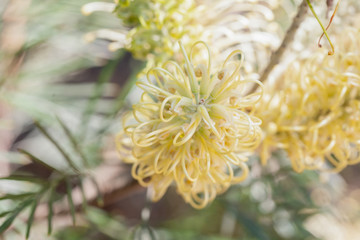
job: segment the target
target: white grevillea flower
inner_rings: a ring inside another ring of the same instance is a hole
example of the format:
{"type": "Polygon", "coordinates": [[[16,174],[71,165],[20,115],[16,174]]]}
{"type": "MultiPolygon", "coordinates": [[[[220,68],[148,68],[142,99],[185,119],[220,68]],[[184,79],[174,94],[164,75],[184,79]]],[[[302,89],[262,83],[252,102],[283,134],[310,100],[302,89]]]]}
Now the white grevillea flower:
{"type": "Polygon", "coordinates": [[[243,53],[238,50],[232,52],[217,70],[213,68],[209,47],[201,41],[194,44],[188,55],[181,43],[180,47],[184,60],[180,65],[173,61],[166,61],[162,67],[151,68],[147,74],[147,81],[135,84],[144,91],[139,103],[133,105],[133,111],[125,120],[124,132],[120,134],[117,139],[118,149],[124,159],[133,164],[132,175],[144,186],[150,186],[153,191],[153,201],[161,198],[170,184],[175,182],[178,191],[186,201],[196,208],[203,208],[219,194],[223,192],[232,184],[243,181],[248,176],[248,168],[245,162],[247,158],[244,153],[251,151],[257,147],[261,138],[260,120],[252,115],[252,107],[261,97],[262,91],[243,96],[244,86],[255,83],[263,85],[256,80],[241,79],[240,70],[243,60],[243,53]],[[204,56],[208,56],[204,62],[204,56]]]}

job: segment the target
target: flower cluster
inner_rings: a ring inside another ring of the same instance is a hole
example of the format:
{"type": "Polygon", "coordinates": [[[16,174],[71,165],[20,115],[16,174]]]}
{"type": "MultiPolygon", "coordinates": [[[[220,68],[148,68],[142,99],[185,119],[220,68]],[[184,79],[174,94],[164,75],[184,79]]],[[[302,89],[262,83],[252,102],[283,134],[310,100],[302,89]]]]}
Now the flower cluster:
{"type": "Polygon", "coordinates": [[[132,113],[125,118],[124,130],[117,138],[117,146],[122,158],[133,164],[132,169],[132,175],[141,185],[150,187],[153,191],[152,199],[155,201],[161,198],[171,183],[175,182],[178,191],[189,204],[196,208],[203,208],[219,194],[223,192],[232,184],[243,181],[248,176],[248,166],[244,163],[247,159],[246,152],[254,150],[258,145],[261,139],[260,120],[252,115],[253,107],[261,97],[262,91],[245,96],[241,96],[247,84],[251,83],[262,84],[256,80],[240,78],[240,69],[244,58],[240,50],[233,51],[226,59],[219,69],[213,71],[209,47],[204,42],[200,41],[193,45],[188,55],[183,45],[179,43],[184,59],[181,65],[173,61],[166,61],[162,67],[152,68],[147,74],[147,82],[138,81],[136,85],[144,91],[141,97],[140,102],[134,105],[132,113]],[[207,56],[206,61],[202,56],[207,56]]]}
{"type": "Polygon", "coordinates": [[[300,172],[306,169],[323,169],[339,171],[350,164],[354,164],[360,161],[360,47],[360,34],[358,30],[351,29],[347,31],[346,38],[339,40],[337,44],[340,48],[334,56],[329,57],[321,50],[310,57],[292,64],[286,71],[280,79],[283,84],[283,88],[268,92],[258,105],[257,112],[264,121],[263,127],[265,131],[265,137],[261,147],[263,164],[268,160],[271,149],[281,148],[287,151],[294,170],[300,172]]]}
{"type": "Polygon", "coordinates": [[[162,62],[172,56],[177,40],[187,38],[195,37],[198,33],[194,32],[196,26],[194,23],[190,24],[190,16],[192,16],[192,11],[194,11],[194,4],[192,0],[138,0],[129,2],[126,6],[119,3],[116,7],[115,12],[125,25],[133,27],[129,32],[127,36],[130,44],[126,47],[131,53],[132,51],[134,57],[140,59],[151,59],[156,57],[156,63],[162,62]]]}
{"type": "Polygon", "coordinates": [[[114,3],[96,2],[85,4],[82,10],[85,16],[95,11],[101,11],[114,12],[121,21],[117,30],[103,29],[87,34],[86,39],[91,41],[97,38],[103,38],[111,41],[109,48],[113,50],[124,48],[132,53],[135,58],[142,60],[147,60],[150,66],[156,65],[160,66],[166,60],[173,59],[178,51],[177,41],[181,40],[186,48],[191,47],[191,43],[201,39],[211,44],[212,48],[219,54],[225,53],[225,55],[236,49],[243,49],[248,61],[249,65],[257,69],[263,68],[266,62],[261,60],[268,58],[270,54],[280,43],[279,37],[281,33],[280,28],[274,21],[273,9],[280,7],[276,0],[269,4],[264,1],[238,0],[230,0],[226,1],[218,0],[213,1],[205,0],[119,0],[114,3]]]}
{"type": "Polygon", "coordinates": [[[180,39],[188,43],[187,39],[194,39],[199,33],[195,23],[191,23],[191,19],[194,9],[194,0],[126,0],[124,1],[117,1],[113,4],[100,2],[95,2],[84,5],[82,10],[85,15],[90,14],[95,11],[113,11],[122,23],[121,30],[117,32],[108,30],[106,31],[102,30],[88,34],[87,39],[93,40],[97,37],[102,37],[113,41],[108,47],[113,50],[124,48],[131,52],[135,58],[150,61],[151,66],[152,65],[161,63],[173,56],[176,42],[180,39]]]}

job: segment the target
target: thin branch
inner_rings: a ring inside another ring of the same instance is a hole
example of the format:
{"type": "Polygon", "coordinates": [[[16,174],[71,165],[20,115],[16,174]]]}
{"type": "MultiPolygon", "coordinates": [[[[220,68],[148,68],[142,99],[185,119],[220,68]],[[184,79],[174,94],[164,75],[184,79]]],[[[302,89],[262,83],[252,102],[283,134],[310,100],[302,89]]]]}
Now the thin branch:
{"type": "MultiPolygon", "coordinates": [[[[307,2],[311,11],[321,27],[323,31],[323,34],[325,34],[326,37],[331,47],[331,50],[329,50],[328,55],[333,55],[335,50],[334,51],[334,47],[327,32],[327,30],[330,25],[325,29],[325,28],[320,20],[317,15],[310,1],[311,0],[307,0],[307,2]]],[[[334,14],[336,13],[337,9],[338,6],[341,0],[339,0],[336,8],[334,14]]],[[[321,38],[323,35],[321,35],[318,46],[321,47],[322,47],[320,43],[321,38]]],[[[331,22],[333,18],[332,16],[331,20],[331,22]]]]}
{"type": "MultiPolygon", "coordinates": [[[[284,53],[288,46],[293,40],[296,32],[306,15],[308,6],[307,4],[307,0],[303,0],[298,9],[296,16],[295,16],[291,25],[287,31],[285,36],[279,48],[272,54],[269,62],[267,66],[263,72],[260,78],[261,83],[262,82],[266,81],[269,75],[273,69],[279,62],[284,53]]],[[[255,84],[250,90],[249,93],[255,92],[259,85],[255,84]]]]}

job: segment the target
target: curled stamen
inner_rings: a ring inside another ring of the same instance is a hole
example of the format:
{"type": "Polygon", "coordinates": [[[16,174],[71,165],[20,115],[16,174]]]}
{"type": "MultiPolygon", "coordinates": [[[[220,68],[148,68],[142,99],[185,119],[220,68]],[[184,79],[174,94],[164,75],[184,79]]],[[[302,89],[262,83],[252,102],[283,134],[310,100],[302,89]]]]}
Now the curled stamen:
{"type": "Polygon", "coordinates": [[[186,70],[188,74],[189,81],[192,92],[196,95],[199,91],[198,92],[199,87],[197,83],[197,82],[193,66],[192,65],[184,48],[184,47],[180,40],[179,43],[179,45],[184,57],[185,61],[186,70]]]}
{"type": "Polygon", "coordinates": [[[202,105],[200,106],[199,107],[199,111],[201,115],[204,122],[208,125],[215,135],[219,138],[221,138],[221,137],[215,126],[215,124],[214,122],[209,115],[209,114],[206,108],[204,108],[206,107],[202,105]]]}
{"type": "MultiPolygon", "coordinates": [[[[126,35],[125,34],[121,32],[117,32],[107,29],[102,29],[96,31],[87,33],[84,37],[84,40],[87,42],[92,42],[97,39],[108,39],[115,42],[120,43],[125,41],[126,37],[126,35]]],[[[124,46],[123,42],[122,45],[123,46],[124,46]]]]}
{"type": "Polygon", "coordinates": [[[93,3],[88,3],[84,5],[81,9],[82,14],[86,16],[90,15],[91,14],[96,11],[102,11],[109,12],[113,12],[116,6],[117,5],[113,3],[99,2],[91,2],[93,3]]]}
{"type": "Polygon", "coordinates": [[[172,95],[174,96],[170,96],[165,99],[162,103],[160,110],[160,118],[163,122],[167,122],[171,121],[175,116],[176,118],[176,112],[167,119],[164,118],[164,110],[165,106],[168,102],[169,100],[174,99],[178,99],[180,98],[181,100],[181,97],[176,95],[172,95]]]}
{"type": "Polygon", "coordinates": [[[188,129],[179,132],[175,137],[173,141],[173,143],[175,146],[179,146],[183,144],[189,140],[193,135],[196,131],[197,128],[200,123],[201,119],[201,117],[198,113],[192,120],[190,124],[187,128],[188,129]],[[178,139],[181,139],[179,142],[178,139]]]}

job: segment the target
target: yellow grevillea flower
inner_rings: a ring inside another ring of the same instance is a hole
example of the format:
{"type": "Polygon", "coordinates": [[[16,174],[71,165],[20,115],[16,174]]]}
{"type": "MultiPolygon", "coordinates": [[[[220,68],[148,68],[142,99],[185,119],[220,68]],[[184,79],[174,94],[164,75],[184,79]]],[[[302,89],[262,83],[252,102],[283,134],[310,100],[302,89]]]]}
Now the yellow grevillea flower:
{"type": "Polygon", "coordinates": [[[191,43],[201,39],[211,44],[213,51],[220,54],[225,53],[224,57],[235,49],[244,49],[248,64],[257,69],[263,68],[266,63],[263,59],[268,59],[270,54],[280,43],[280,28],[274,21],[274,15],[272,10],[278,6],[277,0],[267,2],[263,1],[241,0],[156,0],[119,0],[114,3],[96,2],[85,4],[82,10],[85,16],[95,11],[102,11],[113,12],[121,21],[117,30],[103,29],[90,33],[85,37],[90,41],[100,37],[111,41],[109,48],[113,50],[124,48],[131,52],[135,58],[149,61],[149,65],[159,65],[168,59],[177,60],[176,55],[179,49],[177,43],[180,39],[186,48],[191,47],[191,43]]]}
{"type": "Polygon", "coordinates": [[[339,39],[336,45],[340,48],[334,56],[329,57],[320,50],[310,57],[292,64],[279,80],[283,84],[283,88],[268,92],[258,105],[257,112],[264,121],[263,128],[265,132],[265,137],[261,147],[263,164],[268,160],[270,151],[277,148],[286,150],[295,171],[300,172],[306,169],[324,169],[339,171],[348,165],[358,163],[360,159],[360,50],[360,30],[346,29],[346,38],[339,39]]]}
{"type": "Polygon", "coordinates": [[[117,138],[117,147],[123,159],[133,164],[132,169],[132,175],[142,186],[150,186],[153,191],[153,201],[160,199],[170,184],[175,182],[179,193],[195,208],[203,208],[219,194],[223,192],[232,184],[243,181],[248,176],[248,167],[244,162],[248,159],[244,153],[256,148],[261,138],[260,121],[249,112],[262,95],[262,91],[246,96],[242,96],[242,92],[247,83],[262,84],[256,80],[249,80],[240,78],[240,70],[243,59],[242,51],[236,50],[231,53],[217,71],[213,71],[209,48],[204,42],[200,41],[193,45],[188,55],[183,46],[179,44],[184,60],[180,65],[173,61],[166,61],[162,67],[152,68],[147,74],[147,81],[135,84],[144,91],[139,103],[133,105],[133,112],[124,119],[125,130],[117,138]],[[202,60],[202,56],[208,56],[206,60],[202,60]]]}

